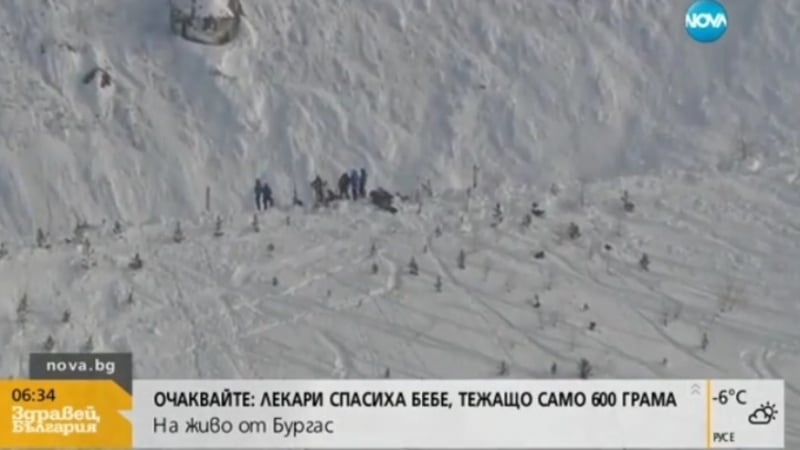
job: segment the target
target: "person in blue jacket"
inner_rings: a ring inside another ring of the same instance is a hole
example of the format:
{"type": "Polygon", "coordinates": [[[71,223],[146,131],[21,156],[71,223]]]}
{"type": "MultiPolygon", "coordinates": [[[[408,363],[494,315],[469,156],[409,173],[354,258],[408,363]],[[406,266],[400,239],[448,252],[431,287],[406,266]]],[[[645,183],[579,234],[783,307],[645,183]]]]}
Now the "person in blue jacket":
{"type": "Polygon", "coordinates": [[[361,198],[366,197],[366,189],[367,175],[365,167],[360,169],[359,186],[359,194],[361,198]]]}
{"type": "Polygon", "coordinates": [[[353,169],[350,174],[350,179],[352,195],[352,199],[356,201],[359,197],[359,174],[357,170],[353,169]]]}

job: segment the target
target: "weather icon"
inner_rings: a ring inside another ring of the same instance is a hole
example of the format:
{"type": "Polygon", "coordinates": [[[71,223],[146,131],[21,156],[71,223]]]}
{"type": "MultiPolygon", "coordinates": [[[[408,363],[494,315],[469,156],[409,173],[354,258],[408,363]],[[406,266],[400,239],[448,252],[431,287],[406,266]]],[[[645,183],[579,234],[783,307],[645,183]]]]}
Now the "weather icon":
{"type": "Polygon", "coordinates": [[[765,404],[763,404],[752,413],[748,418],[749,423],[755,425],[765,425],[771,423],[775,418],[778,412],[775,408],[775,405],[768,402],[765,404]]]}

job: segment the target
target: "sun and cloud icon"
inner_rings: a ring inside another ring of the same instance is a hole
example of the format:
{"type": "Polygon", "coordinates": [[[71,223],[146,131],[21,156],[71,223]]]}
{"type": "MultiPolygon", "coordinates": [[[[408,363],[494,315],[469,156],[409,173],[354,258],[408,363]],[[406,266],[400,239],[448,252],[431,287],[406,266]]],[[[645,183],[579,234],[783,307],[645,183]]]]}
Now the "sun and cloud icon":
{"type": "Polygon", "coordinates": [[[771,423],[775,418],[778,412],[775,408],[775,405],[768,403],[763,404],[752,413],[749,415],[748,420],[750,424],[759,425],[765,425],[771,423]]]}

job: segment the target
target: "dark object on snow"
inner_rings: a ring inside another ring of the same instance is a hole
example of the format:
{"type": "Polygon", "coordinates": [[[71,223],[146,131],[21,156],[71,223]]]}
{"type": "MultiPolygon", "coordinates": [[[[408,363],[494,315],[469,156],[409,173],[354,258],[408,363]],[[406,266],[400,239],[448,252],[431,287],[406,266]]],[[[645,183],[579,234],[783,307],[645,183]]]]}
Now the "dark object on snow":
{"type": "Polygon", "coordinates": [[[591,376],[592,372],[592,366],[587,359],[583,358],[579,362],[578,367],[579,377],[582,379],[587,379],[591,376]]]}
{"type": "Polygon", "coordinates": [[[409,264],[409,274],[413,276],[417,276],[419,273],[419,269],[414,257],[413,259],[413,256],[409,264]]]}
{"type": "Polygon", "coordinates": [[[597,322],[591,321],[588,328],[591,332],[592,331],[596,329],[596,323],[597,322]]]}
{"type": "Polygon", "coordinates": [[[262,210],[262,184],[260,179],[256,179],[254,189],[254,194],[256,205],[257,210],[262,210]]]}
{"type": "Polygon", "coordinates": [[[611,251],[613,249],[611,245],[609,244],[605,244],[604,247],[606,251],[611,251]]]}
{"type": "Polygon", "coordinates": [[[534,255],[533,255],[535,259],[544,259],[545,257],[545,253],[544,251],[541,251],[534,253],[534,255]]]}
{"type": "Polygon", "coordinates": [[[314,191],[316,204],[317,206],[321,205],[325,203],[325,195],[324,195],[327,184],[318,174],[312,182],[311,185],[314,191]]]}
{"type": "Polygon", "coordinates": [[[360,171],[360,175],[358,180],[359,182],[359,196],[362,197],[366,197],[366,191],[367,173],[365,168],[361,168],[360,171]]]}
{"type": "Polygon", "coordinates": [[[143,262],[141,258],[139,253],[136,253],[133,258],[130,262],[129,264],[129,268],[133,270],[138,270],[142,268],[143,266],[143,262]]]}
{"type": "Polygon", "coordinates": [[[345,171],[340,177],[338,181],[338,185],[339,195],[342,198],[349,199],[350,197],[349,193],[350,181],[350,176],[345,171]]]}
{"type": "Polygon", "coordinates": [[[271,208],[274,204],[271,187],[266,182],[262,184],[261,191],[261,203],[264,210],[271,208]]]}
{"type": "Polygon", "coordinates": [[[47,249],[51,248],[50,247],[50,245],[48,241],[47,236],[41,228],[40,227],[37,231],[36,239],[37,243],[37,247],[47,249]]]}
{"type": "Polygon", "coordinates": [[[545,211],[538,206],[540,205],[536,202],[533,202],[532,205],[531,214],[535,216],[536,217],[540,218],[545,216],[545,211]]]}
{"type": "Polygon", "coordinates": [[[294,206],[298,206],[302,207],[303,205],[303,203],[299,198],[297,194],[296,188],[293,189],[292,199],[292,203],[294,206]]]}
{"type": "Polygon", "coordinates": [[[95,79],[98,74],[100,74],[100,87],[105,88],[111,84],[111,77],[109,73],[105,70],[99,67],[95,67],[83,77],[83,84],[89,84],[95,79]]]}
{"type": "Polygon", "coordinates": [[[633,212],[635,208],[635,206],[631,200],[630,199],[629,194],[627,190],[625,190],[622,195],[621,199],[623,203],[623,207],[626,212],[633,212]]]}
{"type": "Polygon", "coordinates": [[[645,271],[649,271],[649,267],[650,261],[648,256],[645,252],[641,258],[639,262],[640,267],[645,271]]]}
{"type": "Polygon", "coordinates": [[[200,16],[194,7],[189,8],[185,5],[173,2],[170,6],[170,27],[174,33],[189,41],[207,45],[224,45],[235,39],[239,34],[241,26],[241,18],[245,16],[240,0],[227,0],[227,14],[200,16]]]}
{"type": "Polygon", "coordinates": [[[567,233],[569,238],[572,240],[578,239],[581,235],[578,225],[573,222],[571,222],[568,227],[567,233]]]}
{"type": "Polygon", "coordinates": [[[370,202],[380,209],[387,211],[393,214],[397,213],[398,211],[393,205],[392,207],[393,197],[389,192],[382,188],[378,188],[370,192],[370,202]]]}
{"type": "Polygon", "coordinates": [[[325,199],[324,204],[327,205],[338,199],[339,199],[339,197],[333,190],[329,189],[328,188],[325,199]]]}
{"type": "Polygon", "coordinates": [[[357,200],[359,197],[359,189],[360,185],[359,176],[359,172],[354,169],[350,172],[349,179],[351,184],[352,196],[353,200],[357,200]]]}

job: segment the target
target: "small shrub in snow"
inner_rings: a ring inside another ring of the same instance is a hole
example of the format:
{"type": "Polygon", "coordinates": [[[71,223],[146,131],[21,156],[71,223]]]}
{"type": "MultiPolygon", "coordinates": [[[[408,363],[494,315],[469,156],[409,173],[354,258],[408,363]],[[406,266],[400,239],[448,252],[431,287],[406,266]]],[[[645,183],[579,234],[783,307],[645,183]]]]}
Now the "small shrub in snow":
{"type": "Polygon", "coordinates": [[[702,350],[706,350],[708,347],[710,342],[709,339],[707,332],[703,332],[701,339],[701,344],[700,346],[702,350]]]}
{"type": "Polygon", "coordinates": [[[299,199],[297,192],[296,187],[293,187],[292,200],[293,207],[294,206],[298,206],[302,207],[303,206],[303,202],[299,199]]]}
{"type": "Polygon", "coordinates": [[[278,286],[279,282],[277,277],[273,277],[272,280],[272,286],[278,286]]]}
{"type": "Polygon", "coordinates": [[[260,232],[259,220],[258,219],[258,214],[254,214],[252,220],[251,225],[253,232],[258,233],[260,232]]]}
{"type": "Polygon", "coordinates": [[[71,318],[71,313],[69,309],[68,309],[64,311],[62,317],[62,323],[69,323],[71,318]]]}
{"type": "Polygon", "coordinates": [[[464,270],[466,266],[466,256],[465,252],[462,248],[459,252],[457,260],[457,265],[459,269],[464,270]]]}
{"type": "Polygon", "coordinates": [[[391,373],[390,368],[386,367],[383,374],[383,378],[386,379],[391,378],[391,373]]]}
{"type": "Polygon", "coordinates": [[[581,235],[581,233],[578,225],[573,222],[572,222],[568,225],[567,234],[567,235],[570,240],[574,240],[578,239],[581,235]]]}
{"type": "Polygon", "coordinates": [[[419,269],[417,264],[415,260],[416,259],[412,257],[410,262],[409,263],[409,274],[413,276],[415,276],[419,274],[419,269]]]}
{"type": "Polygon", "coordinates": [[[28,296],[25,292],[20,299],[16,310],[18,323],[22,324],[27,321],[27,316],[29,311],[29,307],[28,296]]]}
{"type": "Polygon", "coordinates": [[[375,243],[372,243],[370,247],[369,253],[369,257],[375,257],[377,252],[376,245],[375,243]]]}
{"type": "Polygon", "coordinates": [[[581,310],[581,311],[585,311],[584,312],[589,310],[589,305],[585,303],[582,307],[581,310]]]}
{"type": "Polygon", "coordinates": [[[507,375],[509,371],[508,365],[507,365],[506,361],[501,361],[498,368],[497,375],[502,377],[507,375]]]}
{"type": "Polygon", "coordinates": [[[185,236],[182,230],[181,223],[179,220],[176,224],[173,234],[173,238],[172,238],[175,243],[180,243],[184,241],[185,240],[185,236]]]}
{"type": "Polygon", "coordinates": [[[379,270],[379,266],[375,263],[374,262],[371,266],[371,272],[373,275],[378,274],[379,270]]]}
{"type": "Polygon", "coordinates": [[[51,247],[50,246],[47,235],[46,236],[45,232],[40,228],[37,229],[36,237],[36,241],[37,247],[45,249],[49,249],[51,247]]]}
{"type": "Polygon", "coordinates": [[[545,257],[545,252],[543,251],[538,251],[533,254],[533,257],[536,259],[544,259],[545,257]]]}
{"type": "Polygon", "coordinates": [[[550,374],[554,376],[557,374],[557,363],[555,362],[553,362],[550,368],[550,374]]]}
{"type": "Polygon", "coordinates": [[[93,351],[95,346],[94,347],[93,337],[89,336],[87,340],[84,343],[81,348],[81,352],[85,352],[88,353],[93,351]]]}
{"type": "Polygon", "coordinates": [[[478,186],[478,177],[479,169],[478,165],[473,165],[472,189],[476,189],[478,186]]]}
{"type": "Polygon", "coordinates": [[[639,261],[639,265],[641,269],[645,271],[649,271],[650,260],[648,255],[646,253],[644,254],[643,254],[639,261]]]}
{"type": "Polygon", "coordinates": [[[529,303],[534,309],[537,309],[541,307],[541,304],[540,299],[538,294],[535,294],[533,300],[530,300],[529,303]]]}
{"type": "Polygon", "coordinates": [[[43,344],[43,350],[47,352],[49,352],[53,350],[55,346],[55,341],[51,334],[49,335],[43,344]]]}
{"type": "Polygon", "coordinates": [[[273,243],[269,243],[267,246],[267,251],[271,253],[274,252],[275,248],[274,244],[273,243]]]}
{"type": "Polygon", "coordinates": [[[591,364],[586,358],[581,358],[578,364],[578,371],[580,379],[588,379],[591,375],[593,369],[591,364]]]}
{"type": "Polygon", "coordinates": [[[538,203],[533,201],[531,209],[531,214],[536,217],[539,218],[543,218],[545,215],[545,210],[541,209],[538,203]]]}
{"type": "Polygon", "coordinates": [[[141,258],[139,253],[136,253],[132,259],[129,263],[129,268],[133,270],[140,270],[143,266],[143,262],[141,258]]]}
{"type": "Polygon", "coordinates": [[[123,231],[123,229],[121,224],[119,221],[115,221],[112,228],[112,233],[115,235],[120,235],[123,231]]]}
{"type": "Polygon", "coordinates": [[[590,331],[594,331],[596,328],[596,322],[592,321],[589,324],[588,328],[590,331]]]}
{"type": "Polygon", "coordinates": [[[436,280],[434,286],[437,293],[443,292],[442,291],[442,280],[440,275],[437,275],[436,280]]]}
{"type": "Polygon", "coordinates": [[[496,227],[500,225],[503,221],[503,214],[500,202],[495,205],[493,216],[493,222],[491,225],[492,227],[496,227]]]}
{"type": "Polygon", "coordinates": [[[634,204],[630,199],[629,193],[626,189],[622,194],[621,198],[622,204],[623,202],[623,207],[624,211],[629,212],[633,212],[635,208],[634,204]]]}
{"type": "Polygon", "coordinates": [[[129,291],[126,297],[125,302],[128,305],[133,305],[135,301],[133,291],[129,291]]]}
{"type": "Polygon", "coordinates": [[[441,227],[437,226],[434,231],[435,238],[436,237],[441,237],[442,233],[441,227]]]}
{"type": "Polygon", "coordinates": [[[429,249],[428,246],[429,245],[424,245],[422,251],[423,254],[427,254],[429,249]]]}
{"type": "Polygon", "coordinates": [[[224,234],[222,227],[223,229],[223,220],[221,216],[217,216],[217,217],[213,234],[213,237],[218,238],[223,236],[224,234]]]}

